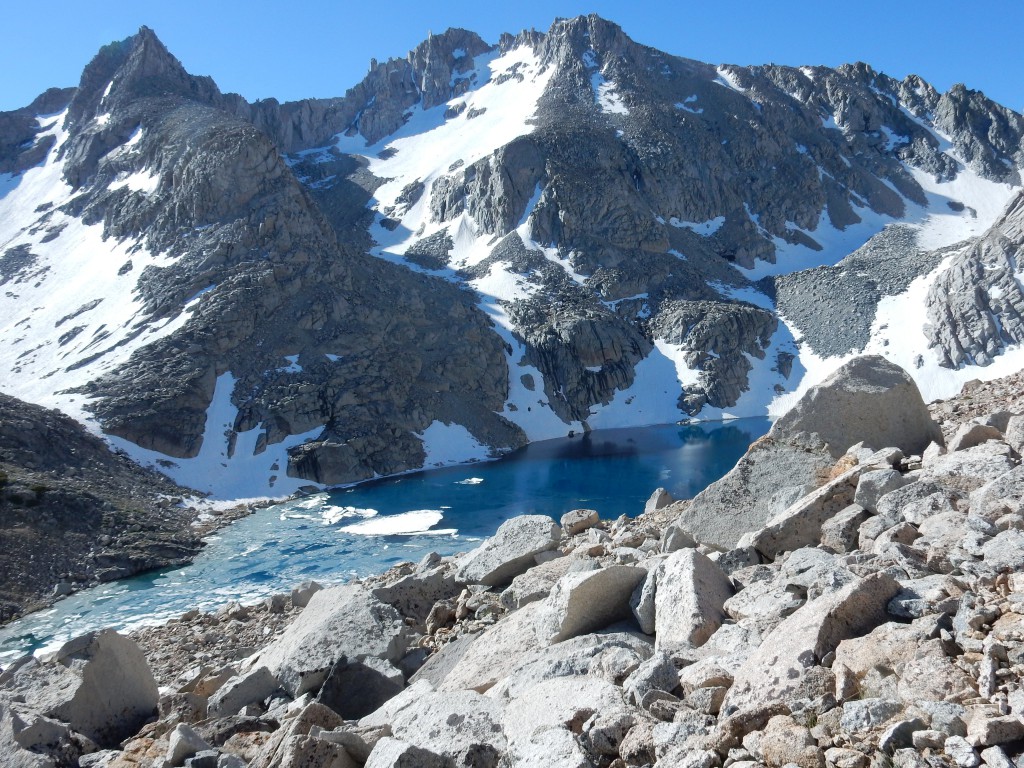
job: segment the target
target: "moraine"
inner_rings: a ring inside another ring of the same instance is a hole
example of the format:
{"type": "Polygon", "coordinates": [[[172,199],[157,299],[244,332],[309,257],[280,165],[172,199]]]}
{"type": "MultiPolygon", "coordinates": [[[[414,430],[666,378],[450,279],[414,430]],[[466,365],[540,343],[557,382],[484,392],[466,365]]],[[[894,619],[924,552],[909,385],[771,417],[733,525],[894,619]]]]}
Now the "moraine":
{"type": "Polygon", "coordinates": [[[312,578],[327,584],[380,572],[401,561],[417,561],[430,551],[450,554],[471,549],[510,516],[544,513],[556,518],[572,508],[594,508],[606,519],[639,513],[654,487],[664,487],[677,498],[689,498],[726,473],[754,440],[768,431],[768,419],[745,419],[726,422],[597,431],[583,436],[534,443],[502,459],[394,477],[287,502],[260,511],[219,531],[192,565],[107,584],[74,594],[61,602],[0,629],[0,662],[34,649],[55,647],[70,637],[104,626],[123,628],[159,622],[194,608],[210,611],[232,599],[249,603],[312,578]]]}

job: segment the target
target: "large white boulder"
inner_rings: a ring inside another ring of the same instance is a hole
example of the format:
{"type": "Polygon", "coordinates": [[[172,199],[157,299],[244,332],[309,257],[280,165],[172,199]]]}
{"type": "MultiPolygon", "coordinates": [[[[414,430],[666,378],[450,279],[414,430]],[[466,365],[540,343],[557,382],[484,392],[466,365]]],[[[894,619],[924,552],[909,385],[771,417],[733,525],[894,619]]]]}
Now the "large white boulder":
{"type": "Polygon", "coordinates": [[[506,750],[506,740],[501,728],[502,708],[494,699],[472,691],[432,692],[422,696],[410,705],[396,712],[390,722],[394,737],[444,757],[458,765],[480,766],[486,768],[496,766],[501,755],[506,750]]]}
{"type": "Polygon", "coordinates": [[[465,555],[458,562],[457,578],[460,582],[495,586],[507,584],[515,577],[536,564],[535,555],[557,548],[561,538],[561,529],[551,518],[541,515],[524,515],[509,519],[500,526],[495,534],[478,547],[465,555]]]}
{"type": "Polygon", "coordinates": [[[266,667],[288,692],[295,696],[320,687],[334,664],[344,659],[355,661],[373,657],[396,663],[405,655],[409,642],[409,631],[397,610],[383,603],[360,586],[344,585],[315,592],[307,606],[283,634],[260,653],[255,663],[266,667]]]}
{"type": "Polygon", "coordinates": [[[542,604],[535,602],[527,605],[503,619],[494,626],[477,636],[456,665],[438,686],[439,690],[452,691],[467,689],[484,692],[512,671],[518,662],[539,645],[535,630],[536,618],[542,604]]]}
{"type": "Polygon", "coordinates": [[[730,580],[716,563],[694,549],[682,549],[672,554],[658,566],[655,594],[655,638],[656,648],[670,651],[684,647],[700,646],[717,630],[726,616],[723,604],[734,594],[730,580]]]}
{"type": "Polygon", "coordinates": [[[853,359],[838,369],[822,383],[810,389],[792,409],[775,422],[769,435],[801,433],[817,435],[828,447],[831,454],[837,458],[859,441],[876,450],[891,446],[899,447],[906,455],[919,454],[932,442],[942,444],[943,438],[940,428],[933,420],[912,377],[899,366],[878,355],[867,355],[853,359]]]}
{"type": "Polygon", "coordinates": [[[579,760],[580,754],[573,747],[572,730],[579,731],[587,720],[596,712],[606,716],[626,708],[620,687],[601,679],[592,677],[561,677],[544,681],[525,691],[507,705],[501,721],[508,742],[509,760],[514,765],[569,766],[590,764],[579,760]],[[551,761],[556,755],[559,761],[551,761]]]}
{"type": "Polygon", "coordinates": [[[818,386],[812,387],[789,412],[775,422],[768,435],[753,444],[731,472],[696,496],[691,502],[679,502],[680,526],[699,542],[724,549],[732,549],[743,534],[762,528],[766,522],[821,485],[845,451],[858,442],[876,450],[891,446],[899,447],[907,454],[920,453],[933,441],[942,443],[941,429],[933,422],[912,378],[901,368],[878,356],[863,356],[848,362],[818,386]]]}
{"type": "Polygon", "coordinates": [[[549,644],[594,631],[631,616],[630,597],[636,587],[647,575],[647,570],[632,566],[610,566],[596,570],[565,574],[555,585],[550,594],[541,604],[537,617],[536,634],[539,641],[549,644]]]}
{"type": "Polygon", "coordinates": [[[116,746],[124,739],[135,734],[148,719],[157,713],[158,689],[143,653],[135,642],[110,630],[89,633],[69,641],[45,661],[33,660],[16,668],[4,684],[4,694],[12,697],[23,696],[27,707],[48,717],[64,722],[102,747],[116,746]]]}

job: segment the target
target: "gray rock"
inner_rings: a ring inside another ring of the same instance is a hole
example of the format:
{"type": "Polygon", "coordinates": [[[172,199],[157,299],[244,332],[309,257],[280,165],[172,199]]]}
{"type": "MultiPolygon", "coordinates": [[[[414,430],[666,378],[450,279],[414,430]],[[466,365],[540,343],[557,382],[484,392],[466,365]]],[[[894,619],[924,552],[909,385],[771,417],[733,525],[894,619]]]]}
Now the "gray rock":
{"type": "Polygon", "coordinates": [[[388,661],[374,657],[367,657],[360,661],[341,660],[331,668],[315,700],[349,720],[361,718],[376,710],[404,689],[404,679],[402,673],[388,661]]]}
{"type": "Polygon", "coordinates": [[[790,716],[778,715],[770,719],[760,740],[760,751],[767,765],[776,768],[789,764],[795,764],[801,768],[824,768],[825,763],[824,752],[818,745],[809,729],[796,723],[790,716]]]}
{"type": "Polygon", "coordinates": [[[886,727],[879,738],[878,748],[888,753],[892,753],[899,749],[913,748],[913,734],[926,729],[926,724],[919,718],[899,720],[886,727]]]}
{"type": "Polygon", "coordinates": [[[447,768],[449,762],[443,757],[427,750],[395,738],[385,737],[380,740],[374,748],[365,764],[365,768],[447,768]]]}
{"type": "Polygon", "coordinates": [[[542,600],[547,597],[558,580],[568,572],[570,568],[577,567],[580,561],[567,557],[557,557],[548,561],[535,566],[514,578],[511,583],[501,594],[500,600],[502,605],[509,610],[515,610],[531,602],[542,600]]]}
{"type": "Polygon", "coordinates": [[[854,467],[799,500],[767,521],[763,528],[741,539],[741,543],[748,543],[768,559],[774,559],[783,553],[819,543],[822,525],[853,502],[859,477],[862,471],[861,467],[854,467]]]}
{"type": "Polygon", "coordinates": [[[861,524],[869,518],[870,514],[863,507],[853,504],[841,510],[830,519],[822,523],[820,542],[822,547],[836,553],[846,553],[855,550],[858,545],[858,530],[861,524]]]}
{"type": "Polygon", "coordinates": [[[560,542],[561,531],[558,525],[548,517],[540,515],[523,515],[506,520],[493,535],[481,545],[460,559],[457,579],[465,583],[475,583],[496,586],[509,583],[513,578],[536,564],[535,555],[556,548],[560,542]]]}
{"type": "Polygon", "coordinates": [[[1024,568],[1024,531],[1016,529],[1009,529],[998,534],[981,546],[985,563],[996,570],[1004,572],[1018,572],[1024,568]]]}
{"type": "Polygon", "coordinates": [[[679,685],[679,673],[668,654],[661,652],[656,652],[628,676],[622,684],[623,693],[627,701],[638,705],[650,691],[663,691],[671,694],[679,685]]]}
{"type": "Polygon", "coordinates": [[[944,747],[945,754],[950,757],[958,768],[977,768],[981,765],[981,760],[971,745],[962,736],[952,736],[946,739],[944,747]]]}
{"type": "Polygon", "coordinates": [[[988,440],[1003,440],[1003,435],[999,429],[991,425],[974,422],[968,422],[961,425],[947,445],[947,450],[951,452],[968,449],[980,444],[988,440]]]}
{"type": "Polygon", "coordinates": [[[333,664],[343,659],[357,661],[371,656],[398,664],[408,648],[409,634],[400,614],[393,608],[381,602],[366,590],[356,586],[339,586],[316,592],[307,606],[282,635],[259,654],[258,663],[267,667],[293,697],[320,688],[333,664]]]}
{"type": "Polygon", "coordinates": [[[728,599],[724,604],[723,609],[733,620],[742,625],[755,627],[762,632],[768,632],[806,602],[806,589],[797,585],[787,584],[783,580],[755,582],[728,599]]]}
{"type": "Polygon", "coordinates": [[[923,701],[917,706],[929,715],[931,728],[943,732],[946,736],[967,736],[966,721],[966,709],[961,705],[953,702],[931,701],[923,701]]]}
{"type": "Polygon", "coordinates": [[[685,530],[681,522],[677,520],[667,526],[662,535],[660,544],[660,548],[663,553],[670,553],[685,548],[697,548],[697,542],[689,532],[685,530]]]}
{"type": "Polygon", "coordinates": [[[860,476],[855,495],[854,502],[873,514],[877,514],[877,502],[884,495],[908,484],[909,480],[897,471],[890,469],[884,469],[865,472],[860,476]]]}
{"type": "Polygon", "coordinates": [[[420,567],[414,572],[390,581],[386,584],[372,589],[372,595],[382,602],[395,608],[404,617],[409,617],[420,623],[424,623],[436,602],[455,598],[461,590],[457,583],[451,563],[443,563],[433,567],[420,567]]]}
{"type": "Polygon", "coordinates": [[[619,686],[652,655],[653,649],[648,641],[626,632],[614,631],[610,630],[565,640],[552,646],[533,648],[520,657],[504,678],[488,691],[488,695],[499,700],[514,700],[525,691],[546,680],[565,677],[593,677],[605,680],[619,686]]]}
{"type": "Polygon", "coordinates": [[[732,587],[728,578],[714,562],[693,549],[684,549],[672,554],[659,566],[654,599],[656,647],[669,651],[684,646],[700,646],[717,630],[725,616],[724,603],[732,594],[732,587]]]}
{"type": "Polygon", "coordinates": [[[101,747],[110,747],[135,734],[144,723],[157,713],[158,697],[157,687],[142,651],[133,641],[109,630],[85,634],[66,643],[46,661],[31,660],[23,665],[16,665],[3,677],[6,695],[24,697],[26,704],[43,715],[66,723],[75,731],[86,736],[101,747]]]}
{"type": "Polygon", "coordinates": [[[689,504],[681,503],[679,526],[697,542],[723,549],[733,549],[744,533],[759,529],[768,520],[817,487],[819,477],[830,470],[836,461],[822,447],[783,435],[776,437],[771,434],[753,444],[733,469],[724,477],[704,489],[689,504]]]}
{"type": "Polygon", "coordinates": [[[1016,768],[1016,763],[1010,759],[1004,751],[999,746],[992,746],[981,751],[981,758],[985,765],[991,768],[1016,768]]]}
{"type": "Polygon", "coordinates": [[[866,442],[876,449],[894,445],[909,453],[922,451],[932,440],[942,442],[941,433],[930,416],[912,379],[900,368],[878,356],[864,356],[845,364],[824,382],[808,391],[796,406],[774,424],[768,436],[754,443],[732,471],[697,495],[685,509],[682,524],[698,542],[724,548],[733,548],[741,535],[756,530],[815,489],[849,447],[859,442],[866,442]]]}
{"type": "Polygon", "coordinates": [[[536,635],[536,626],[542,603],[536,602],[527,605],[503,619],[494,626],[477,635],[456,666],[443,680],[438,687],[442,691],[474,690],[480,692],[486,691],[512,671],[518,662],[538,646],[539,641],[536,635]]]}
{"type": "Polygon", "coordinates": [[[981,516],[987,520],[994,521],[1010,510],[1020,509],[1024,502],[1024,466],[1018,466],[998,476],[970,493],[970,507],[972,512],[981,516]]]}
{"type": "Polygon", "coordinates": [[[843,704],[840,724],[843,730],[852,733],[860,733],[869,731],[877,728],[895,717],[903,711],[903,704],[898,701],[880,698],[867,698],[858,700],[848,701],[843,704]]]}
{"type": "Polygon", "coordinates": [[[991,441],[952,453],[948,453],[935,459],[922,469],[920,477],[921,481],[929,481],[947,489],[963,492],[971,492],[996,479],[1015,468],[1015,464],[1010,455],[1010,448],[1004,443],[991,441]]]}
{"type": "Polygon", "coordinates": [[[663,508],[675,501],[671,493],[664,488],[659,487],[654,491],[645,504],[644,514],[648,514],[663,508]]]}
{"type": "Polygon", "coordinates": [[[212,716],[226,717],[236,714],[247,705],[261,702],[280,688],[280,684],[266,666],[260,666],[244,674],[230,679],[209,698],[208,711],[212,716]]]}
{"type": "Polygon", "coordinates": [[[1010,715],[990,717],[980,713],[971,719],[968,725],[967,740],[974,746],[994,746],[1017,741],[1024,737],[1024,721],[1018,715],[1010,715]]]}
{"type": "Polygon", "coordinates": [[[827,593],[805,605],[783,621],[764,639],[761,646],[739,667],[723,708],[726,713],[754,706],[767,700],[780,702],[807,697],[801,689],[804,678],[825,655],[835,650],[839,643],[849,637],[865,633],[885,620],[887,603],[899,590],[899,584],[886,574],[879,573],[857,581],[835,592],[827,593]]]}
{"type": "Polygon", "coordinates": [[[599,516],[597,510],[581,509],[576,509],[566,513],[561,517],[560,524],[566,535],[571,536],[593,527],[599,522],[599,516]]]}
{"type": "Polygon", "coordinates": [[[629,566],[609,566],[595,571],[568,573],[557,582],[546,599],[542,603],[537,615],[536,636],[543,643],[551,644],[599,629],[630,616],[630,598],[636,588],[648,575],[645,569],[629,566]]]}
{"type": "Polygon", "coordinates": [[[178,724],[170,733],[168,739],[169,744],[166,756],[167,763],[172,766],[183,766],[186,759],[192,757],[201,751],[212,748],[193,728],[186,724],[178,724]]]}
{"type": "Polygon", "coordinates": [[[394,737],[444,757],[458,765],[472,765],[484,768],[494,768],[506,747],[506,739],[502,729],[502,707],[492,699],[472,691],[430,693],[415,700],[394,714],[391,723],[394,737]]]}
{"type": "Polygon", "coordinates": [[[907,454],[921,453],[932,441],[943,443],[941,432],[933,421],[912,378],[901,368],[879,356],[869,355],[856,358],[840,368],[821,384],[812,388],[794,407],[773,425],[770,435],[800,433],[816,434],[828,446],[832,455],[838,459],[849,447],[861,441],[877,449],[888,446],[897,446],[907,454]]]}
{"type": "Polygon", "coordinates": [[[1004,439],[1017,454],[1021,455],[1024,450],[1024,415],[1013,415],[1008,421],[1004,433],[1004,439]]]}
{"type": "Polygon", "coordinates": [[[198,751],[195,755],[185,760],[185,768],[218,768],[219,759],[220,753],[214,749],[198,751]]]}

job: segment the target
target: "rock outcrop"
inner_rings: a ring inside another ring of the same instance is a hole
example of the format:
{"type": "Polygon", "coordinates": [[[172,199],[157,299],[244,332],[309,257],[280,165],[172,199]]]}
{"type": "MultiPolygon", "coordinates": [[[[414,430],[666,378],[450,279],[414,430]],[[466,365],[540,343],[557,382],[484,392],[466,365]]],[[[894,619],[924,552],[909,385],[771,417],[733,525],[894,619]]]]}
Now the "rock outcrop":
{"type": "MultiPolygon", "coordinates": [[[[942,443],[942,434],[931,418],[913,380],[904,370],[878,356],[863,356],[851,361],[809,392],[773,426],[768,435],[754,443],[732,471],[689,501],[677,502],[673,508],[678,516],[677,526],[700,543],[724,549],[735,546],[743,534],[757,530],[850,466],[842,463],[847,447],[860,443],[867,453],[895,446],[909,455],[923,450],[933,441],[942,443]]],[[[835,493],[816,501],[817,508],[830,504],[829,515],[852,501],[856,480],[849,484],[851,494],[847,503],[835,500],[835,493]]],[[[891,464],[891,457],[879,456],[868,463],[891,464]]],[[[819,513],[819,525],[828,519],[819,513]]]]}
{"type": "Polygon", "coordinates": [[[201,543],[192,525],[197,513],[182,500],[188,492],[158,473],[140,468],[124,455],[112,453],[108,446],[65,415],[0,394],[0,551],[0,624],[45,603],[48,598],[73,591],[93,582],[111,580],[162,567],[186,564],[200,551],[201,543]]]}

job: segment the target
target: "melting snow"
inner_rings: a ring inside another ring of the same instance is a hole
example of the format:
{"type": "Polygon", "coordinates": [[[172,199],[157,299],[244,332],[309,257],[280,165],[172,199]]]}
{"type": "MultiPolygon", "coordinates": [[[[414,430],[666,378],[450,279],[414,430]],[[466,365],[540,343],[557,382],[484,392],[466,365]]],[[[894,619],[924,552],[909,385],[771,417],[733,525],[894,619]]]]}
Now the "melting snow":
{"type": "Polygon", "coordinates": [[[618,92],[617,86],[614,81],[608,81],[601,73],[597,72],[591,75],[591,82],[595,101],[605,113],[628,115],[629,111],[618,92]]]}

